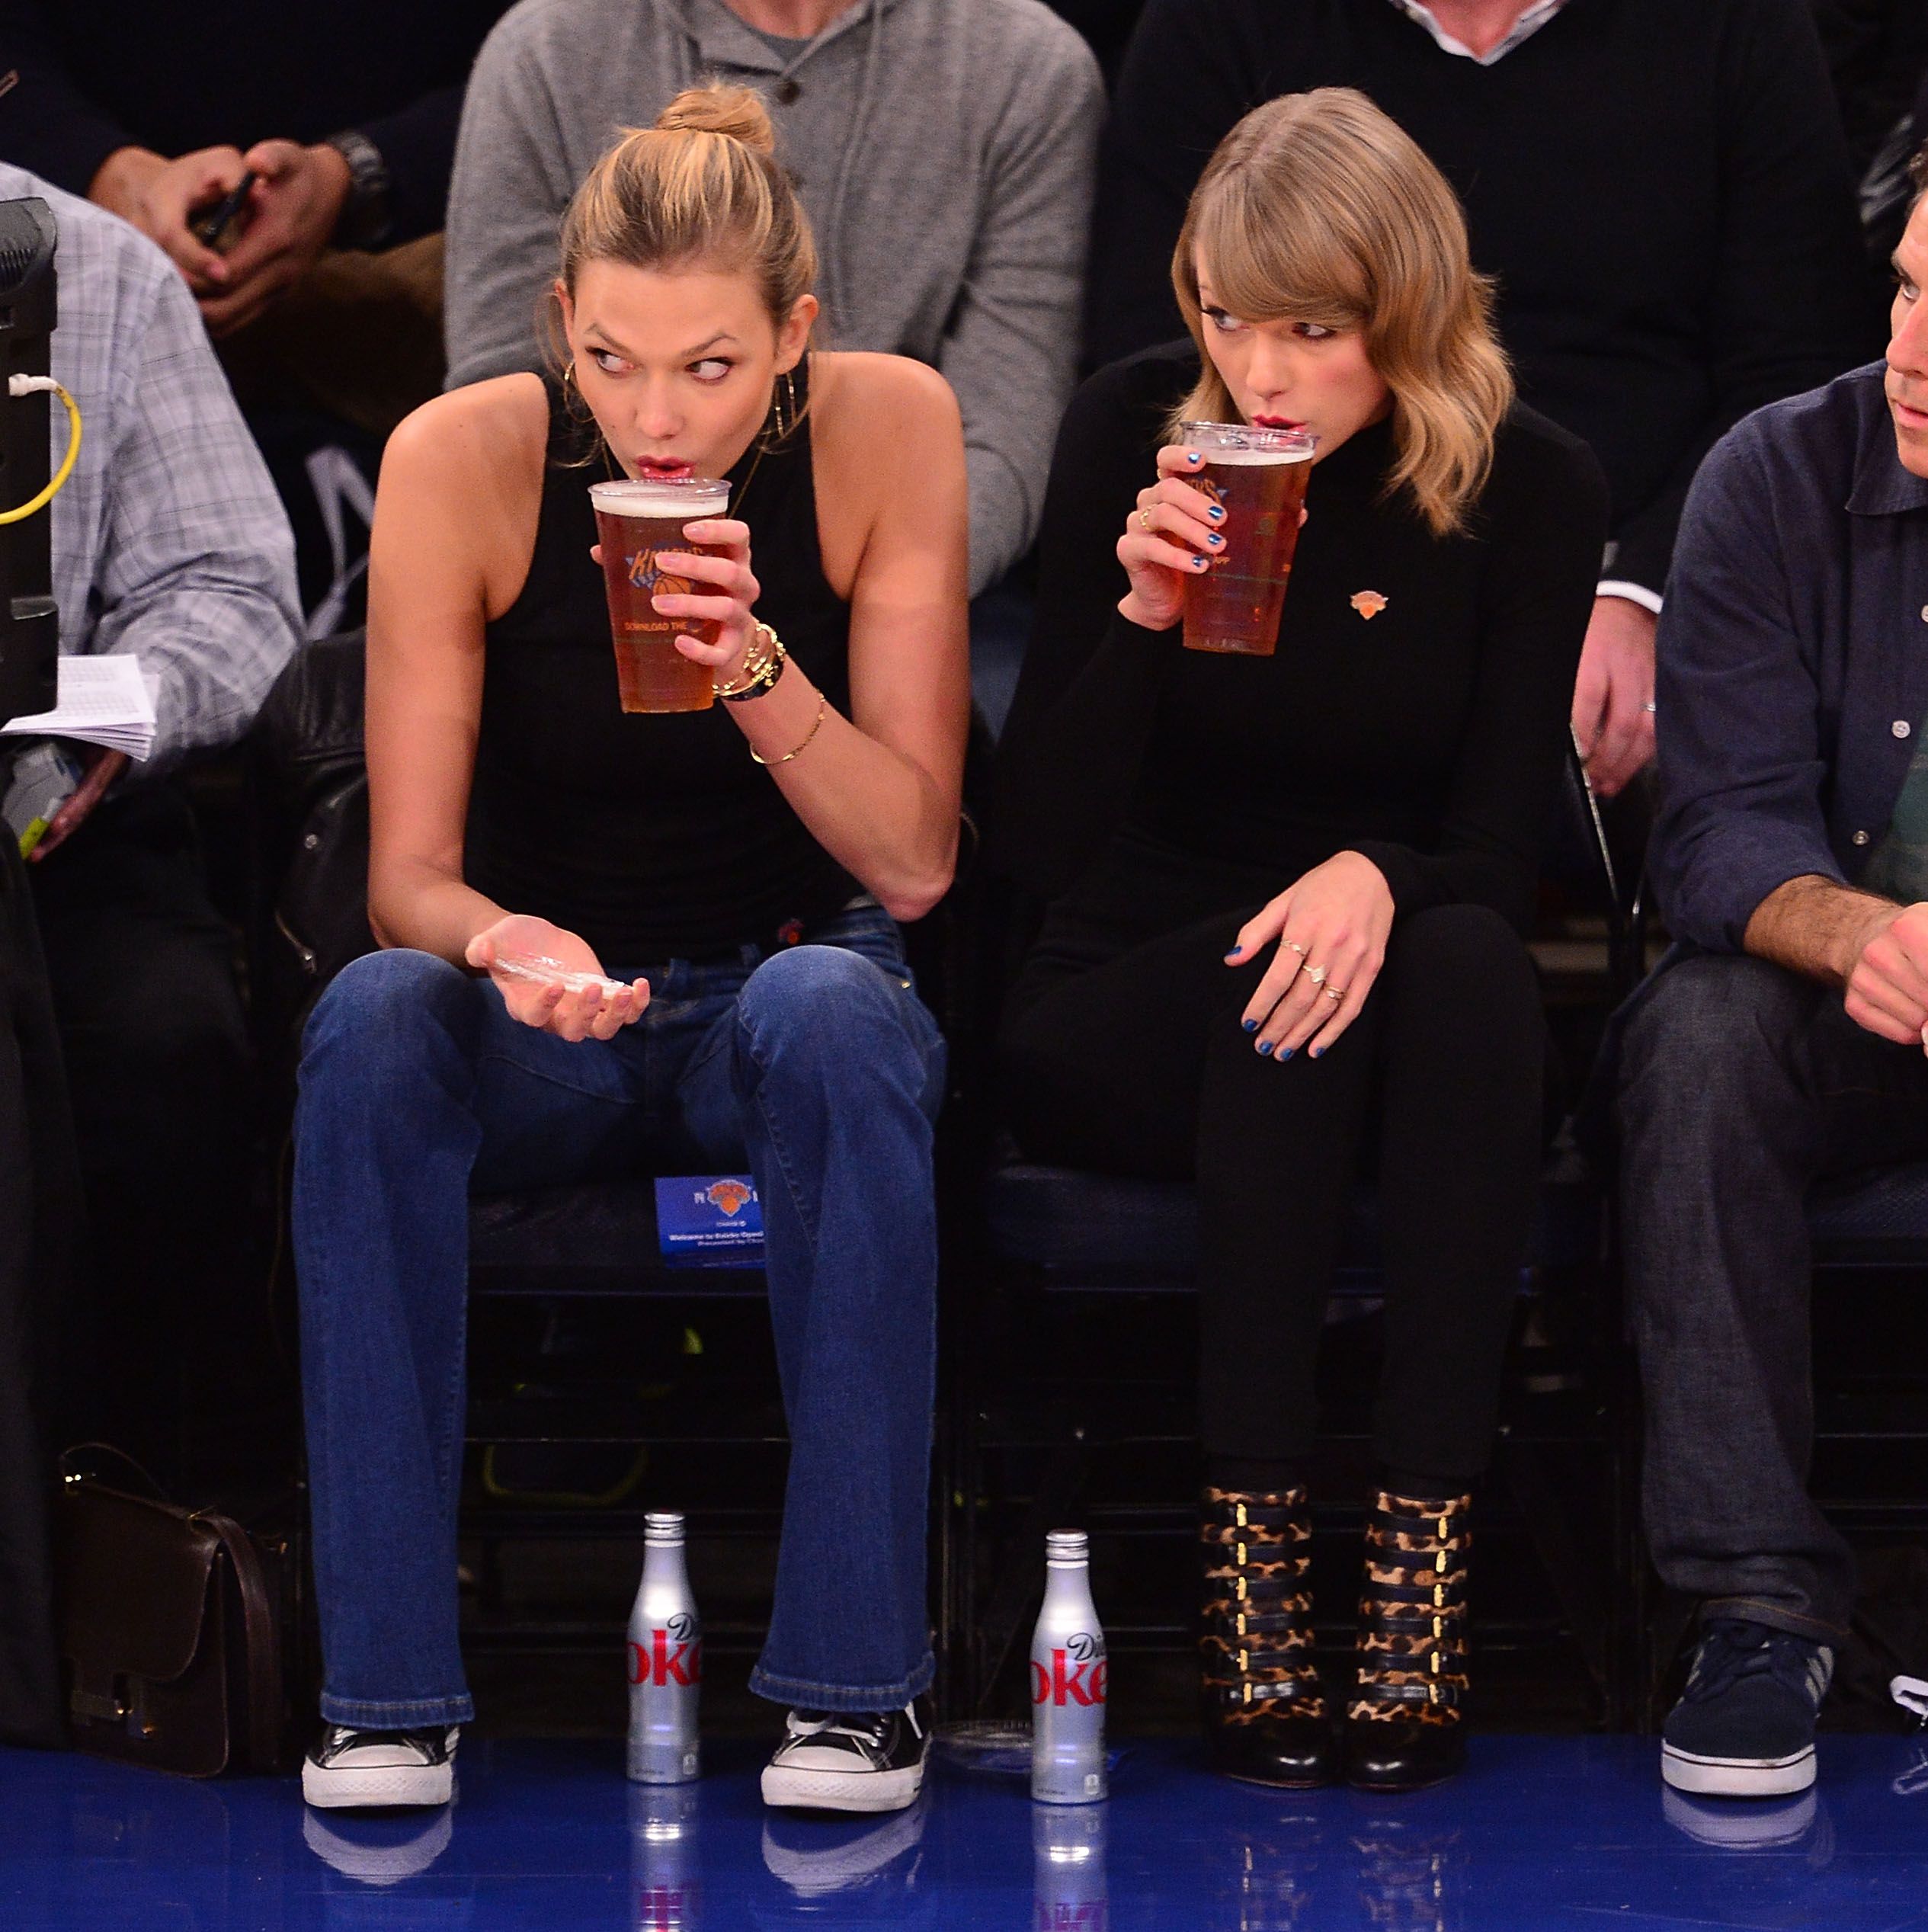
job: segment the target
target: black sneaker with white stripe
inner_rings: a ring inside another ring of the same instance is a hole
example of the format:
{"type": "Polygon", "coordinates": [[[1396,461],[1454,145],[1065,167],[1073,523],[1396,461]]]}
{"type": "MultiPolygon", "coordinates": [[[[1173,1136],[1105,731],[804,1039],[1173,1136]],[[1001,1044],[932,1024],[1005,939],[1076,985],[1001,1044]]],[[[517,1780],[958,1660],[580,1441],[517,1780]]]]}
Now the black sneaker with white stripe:
{"type": "Polygon", "coordinates": [[[1804,1790],[1814,1783],[1816,1770],[1814,1739],[1818,1711],[1830,1683],[1834,1659],[1830,1648],[1801,1636],[1736,1618],[1709,1620],[1702,1630],[1683,1696],[1665,1721],[1661,1768],[1665,1783],[1678,1791],[1702,1796],[1780,1798],[1804,1790]]]}
{"type": "Polygon", "coordinates": [[[328,1724],[303,1763],[303,1793],[308,1805],[322,1809],[440,1805],[450,1802],[453,1789],[453,1762],[460,1735],[459,1727],[433,1727],[417,1730],[372,1730],[328,1724]]]}
{"type": "Polygon", "coordinates": [[[761,1775],[761,1794],[765,1804],[775,1807],[856,1812],[883,1812],[902,1809],[914,1802],[923,1782],[931,1729],[930,1700],[921,1695],[897,1711],[860,1714],[792,1710],[787,1716],[785,1736],[761,1775]]]}

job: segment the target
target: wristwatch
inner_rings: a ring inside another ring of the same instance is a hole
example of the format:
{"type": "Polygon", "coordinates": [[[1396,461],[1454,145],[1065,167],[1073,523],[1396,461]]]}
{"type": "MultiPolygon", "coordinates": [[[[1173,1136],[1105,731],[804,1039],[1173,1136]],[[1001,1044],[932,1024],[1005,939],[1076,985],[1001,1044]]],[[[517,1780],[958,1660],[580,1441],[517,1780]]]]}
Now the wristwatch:
{"type": "Polygon", "coordinates": [[[350,171],[350,187],[332,239],[336,247],[371,251],[384,243],[393,225],[390,174],[380,150],[362,133],[348,129],[327,136],[323,143],[341,155],[350,171]]]}

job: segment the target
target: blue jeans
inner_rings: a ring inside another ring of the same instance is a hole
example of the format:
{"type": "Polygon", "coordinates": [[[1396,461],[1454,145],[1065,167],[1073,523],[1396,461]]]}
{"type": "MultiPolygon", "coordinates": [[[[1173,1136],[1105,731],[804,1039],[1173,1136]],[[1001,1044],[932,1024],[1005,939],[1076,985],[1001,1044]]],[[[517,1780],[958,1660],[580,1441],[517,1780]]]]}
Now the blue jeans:
{"type": "Polygon", "coordinates": [[[866,905],[823,922],[795,948],[709,965],[677,961],[648,972],[653,996],[641,1020],[609,1042],[571,1043],[511,1020],[494,986],[425,953],[395,950],[356,960],[326,990],[306,1030],[297,1113],[293,1206],[316,1577],[325,1666],[324,1719],[371,1729],[463,1722],[473,1716],[458,1648],[456,1537],[464,1420],[467,1197],[646,1170],[666,1154],[715,1171],[748,1167],[764,1203],[770,1309],[792,1447],[771,1628],[751,1687],[782,1703],[851,1712],[893,1708],[927,1687],[934,1671],[925,1606],[925,1540],[934,1377],[937,1248],[931,1147],[945,1056],[937,1026],[917,998],[894,924],[866,905]]]}

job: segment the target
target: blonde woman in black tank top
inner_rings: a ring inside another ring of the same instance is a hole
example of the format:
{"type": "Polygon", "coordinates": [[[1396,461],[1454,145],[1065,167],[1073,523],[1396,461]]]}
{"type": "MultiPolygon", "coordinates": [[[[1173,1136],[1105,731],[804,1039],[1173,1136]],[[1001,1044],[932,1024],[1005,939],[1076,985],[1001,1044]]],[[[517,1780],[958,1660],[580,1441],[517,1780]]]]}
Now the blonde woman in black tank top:
{"type": "Polygon", "coordinates": [[[966,468],[957,405],[934,371],[887,355],[809,355],[815,252],[761,104],[741,89],[690,92],[597,164],[565,218],[556,309],[572,370],[565,388],[515,375],[445,395],[402,425],[386,453],[371,548],[367,721],[371,819],[370,921],[386,949],[347,968],[319,1001],[305,1040],[296,1129],[295,1226],[324,1673],[322,1736],[304,1768],[307,1800],[320,1805],[447,1802],[456,1730],[472,1715],[457,1645],[455,1529],[460,1476],[467,1197],[618,1173],[749,1170],[757,1181],[792,1453],[770,1634],[751,1684],[793,1713],[763,1781],[768,1802],[876,1812],[910,1803],[921,1786],[929,1726],[924,1538],[936,1327],[930,1126],[943,1088],[943,1046],[905,970],[895,921],[922,917],[947,889],[954,863],[967,710],[966,468]],[[617,473],[730,476],[735,515],[687,530],[724,553],[680,562],[691,591],[656,599],[665,614],[721,630],[677,646],[742,698],[680,717],[620,713],[586,486],[617,473]],[[772,681],[764,626],[797,646],[772,681]],[[578,425],[591,463],[568,468],[578,425]]]}

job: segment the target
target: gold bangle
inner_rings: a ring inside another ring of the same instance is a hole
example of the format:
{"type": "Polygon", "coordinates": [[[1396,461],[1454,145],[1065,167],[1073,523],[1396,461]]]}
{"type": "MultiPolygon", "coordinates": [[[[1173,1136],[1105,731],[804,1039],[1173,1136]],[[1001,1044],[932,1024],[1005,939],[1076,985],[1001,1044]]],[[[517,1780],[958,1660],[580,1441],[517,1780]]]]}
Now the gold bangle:
{"type": "Polygon", "coordinates": [[[819,706],[812,726],[801,742],[790,751],[774,761],[764,759],[752,748],[751,753],[753,761],[760,765],[768,767],[789,762],[800,755],[809,745],[818,732],[829,709],[829,702],[827,695],[820,697],[819,706]]]}
{"type": "Polygon", "coordinates": [[[712,683],[716,696],[725,700],[741,701],[773,687],[780,676],[788,653],[773,627],[757,620],[751,649],[746,649],[742,678],[730,684],[712,683]],[[762,646],[762,655],[756,655],[754,646],[762,646]]]}

